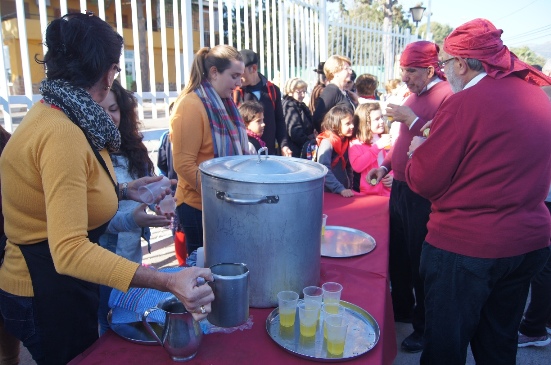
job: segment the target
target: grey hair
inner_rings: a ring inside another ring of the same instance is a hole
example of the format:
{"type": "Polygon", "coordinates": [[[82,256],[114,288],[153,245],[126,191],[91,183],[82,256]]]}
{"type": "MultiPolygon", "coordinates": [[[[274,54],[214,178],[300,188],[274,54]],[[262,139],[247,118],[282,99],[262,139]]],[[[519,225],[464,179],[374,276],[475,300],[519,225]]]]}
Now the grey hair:
{"type": "Polygon", "coordinates": [[[479,71],[484,71],[484,68],[482,62],[476,59],[472,58],[467,58],[464,60],[466,60],[468,67],[474,71],[481,72],[479,71]]]}

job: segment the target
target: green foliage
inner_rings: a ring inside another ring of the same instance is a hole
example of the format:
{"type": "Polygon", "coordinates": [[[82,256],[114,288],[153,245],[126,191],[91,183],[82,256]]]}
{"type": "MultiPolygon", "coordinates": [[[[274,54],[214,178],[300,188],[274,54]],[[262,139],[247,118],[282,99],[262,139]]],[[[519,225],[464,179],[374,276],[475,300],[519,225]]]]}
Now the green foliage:
{"type": "MultiPolygon", "coordinates": [[[[444,39],[453,31],[453,28],[447,24],[443,24],[436,22],[431,21],[430,31],[433,35],[433,42],[437,44],[442,47],[444,39]]],[[[427,26],[425,22],[419,28],[419,35],[424,34],[426,31],[427,26]]]]}
{"type": "Polygon", "coordinates": [[[533,51],[527,46],[521,47],[511,47],[510,50],[521,60],[531,65],[536,64],[542,66],[545,64],[546,60],[545,58],[540,56],[533,51]]]}
{"type": "Polygon", "coordinates": [[[365,0],[356,0],[353,8],[349,10],[349,14],[352,19],[356,19],[364,21],[366,20],[371,23],[378,24],[382,24],[385,17],[385,8],[391,3],[392,26],[397,26],[403,29],[408,28],[412,31],[413,26],[409,21],[402,6],[397,4],[397,1],[365,0]]]}

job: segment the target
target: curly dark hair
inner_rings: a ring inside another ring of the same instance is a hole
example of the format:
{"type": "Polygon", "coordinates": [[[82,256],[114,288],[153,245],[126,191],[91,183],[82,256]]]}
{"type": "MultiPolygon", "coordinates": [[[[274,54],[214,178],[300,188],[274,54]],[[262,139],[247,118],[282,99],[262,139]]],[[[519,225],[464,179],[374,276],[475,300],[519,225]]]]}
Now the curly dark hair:
{"type": "Polygon", "coordinates": [[[11,134],[7,131],[0,125],[0,156],[2,153],[4,148],[8,141],[11,136],[11,134]]]}
{"type": "Polygon", "coordinates": [[[115,64],[119,63],[124,39],[107,23],[92,13],[70,13],[52,21],[46,28],[44,43],[48,49],[43,60],[39,60],[37,54],[34,61],[45,66],[47,78],[51,80],[62,79],[77,87],[90,88],[115,64]]]}
{"type": "Polygon", "coordinates": [[[132,93],[123,88],[118,80],[114,80],[111,89],[115,96],[117,104],[120,110],[120,122],[119,129],[121,136],[121,146],[118,154],[125,156],[129,162],[128,166],[130,174],[135,178],[154,175],[154,165],[149,157],[147,149],[143,142],[143,137],[139,130],[140,125],[136,110],[137,106],[137,102],[132,93]]]}

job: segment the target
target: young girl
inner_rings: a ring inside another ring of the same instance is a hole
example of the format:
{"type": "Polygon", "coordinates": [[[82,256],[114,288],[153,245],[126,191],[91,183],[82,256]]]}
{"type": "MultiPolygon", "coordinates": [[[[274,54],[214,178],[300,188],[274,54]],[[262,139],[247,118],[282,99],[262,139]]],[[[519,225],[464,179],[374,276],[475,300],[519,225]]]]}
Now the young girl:
{"type": "Polygon", "coordinates": [[[348,107],[338,105],[329,110],[325,116],[322,123],[322,132],[317,136],[318,150],[317,155],[318,162],[326,166],[329,170],[325,179],[325,191],[336,193],[346,197],[352,197],[354,194],[352,190],[353,176],[353,171],[348,158],[348,149],[349,143],[354,134],[354,124],[353,115],[348,107]]]}
{"type": "Polygon", "coordinates": [[[259,149],[266,146],[266,143],[261,138],[263,134],[265,126],[264,119],[264,108],[258,101],[248,101],[241,104],[238,108],[247,129],[248,143],[249,154],[256,154],[259,149]]]}
{"type": "Polygon", "coordinates": [[[356,138],[350,143],[349,152],[350,163],[355,172],[361,173],[360,186],[360,194],[373,195],[390,196],[390,188],[392,184],[392,176],[389,174],[382,179],[380,184],[373,184],[366,179],[367,172],[374,168],[379,167],[387,153],[385,148],[390,145],[390,137],[387,130],[386,122],[383,118],[380,103],[367,103],[361,105],[356,109],[354,117],[354,125],[357,127],[356,132],[356,138]]]}

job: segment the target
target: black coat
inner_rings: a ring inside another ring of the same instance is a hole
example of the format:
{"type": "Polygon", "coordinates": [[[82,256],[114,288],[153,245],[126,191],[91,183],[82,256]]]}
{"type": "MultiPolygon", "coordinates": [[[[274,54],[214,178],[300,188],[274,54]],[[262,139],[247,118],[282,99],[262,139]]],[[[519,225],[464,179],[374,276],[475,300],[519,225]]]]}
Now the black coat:
{"type": "Polygon", "coordinates": [[[304,144],[310,139],[314,137],[314,128],[312,120],[312,116],[308,107],[302,102],[300,102],[289,96],[285,96],[283,100],[283,110],[288,138],[288,147],[291,149],[293,157],[300,157],[301,151],[304,144]]]}

